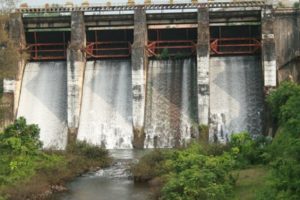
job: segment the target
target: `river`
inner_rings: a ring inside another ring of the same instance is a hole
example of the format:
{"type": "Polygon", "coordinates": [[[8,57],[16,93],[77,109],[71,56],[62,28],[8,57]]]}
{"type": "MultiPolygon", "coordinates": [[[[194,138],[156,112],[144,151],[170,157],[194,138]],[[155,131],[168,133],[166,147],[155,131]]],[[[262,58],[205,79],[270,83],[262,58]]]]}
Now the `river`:
{"type": "Polygon", "coordinates": [[[108,168],[102,169],[96,172],[86,174],[81,176],[77,178],[72,182],[67,185],[69,191],[66,193],[60,194],[54,199],[63,200],[150,200],[150,190],[148,184],[135,184],[132,179],[130,173],[128,169],[133,162],[137,162],[140,157],[145,154],[145,150],[111,150],[110,153],[114,160],[113,165],[108,168]]]}

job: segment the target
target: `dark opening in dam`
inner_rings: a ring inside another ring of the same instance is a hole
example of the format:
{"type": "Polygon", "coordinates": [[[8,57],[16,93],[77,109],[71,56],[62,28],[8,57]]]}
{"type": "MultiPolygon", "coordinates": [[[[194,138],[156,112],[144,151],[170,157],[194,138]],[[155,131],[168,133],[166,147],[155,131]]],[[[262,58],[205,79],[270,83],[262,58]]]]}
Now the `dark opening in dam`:
{"type": "Polygon", "coordinates": [[[70,31],[42,31],[37,32],[26,32],[26,41],[27,45],[26,49],[30,56],[30,60],[32,61],[51,60],[65,60],[67,55],[67,50],[70,39],[70,31]]]}
{"type": "Polygon", "coordinates": [[[131,53],[131,46],[133,42],[133,30],[129,29],[123,29],[121,30],[91,30],[87,31],[87,47],[86,51],[88,60],[89,59],[94,59],[125,58],[129,58],[131,53]]]}
{"type": "Polygon", "coordinates": [[[196,49],[195,49],[197,41],[197,29],[193,28],[182,28],[180,29],[152,29],[148,30],[148,55],[151,57],[156,56],[154,57],[158,57],[161,55],[174,58],[191,56],[195,55],[196,49]]]}
{"type": "Polygon", "coordinates": [[[254,55],[252,54],[258,55],[260,54],[261,40],[261,35],[260,26],[254,25],[243,25],[239,26],[210,26],[210,39],[211,55],[254,55]]]}

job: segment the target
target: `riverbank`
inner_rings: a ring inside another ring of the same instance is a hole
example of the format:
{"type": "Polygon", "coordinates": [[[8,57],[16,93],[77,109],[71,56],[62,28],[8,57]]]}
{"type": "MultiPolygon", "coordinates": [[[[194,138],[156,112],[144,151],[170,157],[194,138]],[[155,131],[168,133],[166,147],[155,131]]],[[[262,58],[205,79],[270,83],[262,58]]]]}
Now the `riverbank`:
{"type": "MultiPolygon", "coordinates": [[[[40,152],[40,159],[35,159],[31,165],[33,171],[28,173],[28,175],[24,174],[22,179],[10,182],[9,184],[3,184],[0,188],[0,200],[4,199],[7,200],[22,200],[26,199],[35,200],[50,200],[55,193],[68,191],[67,190],[66,184],[82,174],[92,171],[96,171],[102,168],[109,166],[111,162],[111,158],[109,156],[107,151],[97,147],[90,146],[85,143],[77,143],[68,147],[67,150],[62,152],[56,151],[40,152]]],[[[26,169],[22,171],[26,173],[26,169]]]]}
{"type": "MultiPolygon", "coordinates": [[[[21,117],[12,124],[6,127],[0,134],[0,200],[46,200],[51,199],[56,196],[58,192],[63,192],[67,190],[66,184],[83,174],[90,172],[95,172],[112,165],[112,160],[108,151],[98,146],[89,145],[88,143],[78,141],[68,144],[66,149],[61,151],[47,151],[43,150],[43,144],[39,139],[40,130],[38,126],[33,124],[27,124],[26,119],[21,117]]],[[[125,155],[120,157],[124,158],[129,157],[125,155]]]]}

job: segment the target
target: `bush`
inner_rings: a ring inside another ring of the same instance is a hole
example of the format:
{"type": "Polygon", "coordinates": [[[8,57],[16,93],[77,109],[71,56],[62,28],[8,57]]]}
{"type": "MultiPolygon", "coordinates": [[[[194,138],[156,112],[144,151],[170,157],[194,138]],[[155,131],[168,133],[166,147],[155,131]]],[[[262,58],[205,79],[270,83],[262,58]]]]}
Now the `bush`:
{"type": "Polygon", "coordinates": [[[84,141],[77,141],[77,142],[68,146],[67,151],[67,152],[72,154],[77,155],[83,156],[89,159],[94,159],[94,160],[106,158],[108,157],[108,151],[98,146],[91,145],[84,141]]]}
{"type": "MultiPolygon", "coordinates": [[[[271,92],[267,98],[267,102],[271,110],[273,118],[280,123],[278,124],[281,125],[285,122],[284,118],[286,118],[286,116],[282,116],[283,114],[283,106],[287,106],[285,105],[288,104],[289,99],[293,97],[295,98],[299,98],[300,96],[300,86],[294,83],[290,82],[283,82],[275,91],[271,92]]],[[[293,107],[292,109],[297,109],[297,107],[293,107]]]]}
{"type": "Polygon", "coordinates": [[[159,57],[160,59],[165,60],[169,59],[169,52],[167,48],[164,48],[161,53],[159,57]]]}
{"type": "Polygon", "coordinates": [[[168,180],[162,190],[162,200],[177,199],[199,199],[206,200],[220,199],[224,200],[228,199],[232,199],[233,186],[235,181],[233,177],[230,173],[234,164],[234,160],[228,153],[218,156],[213,156],[205,155],[205,152],[201,146],[197,144],[195,144],[185,150],[174,152],[172,158],[166,161],[166,165],[172,170],[167,176],[167,180],[168,180]]]}
{"type": "Polygon", "coordinates": [[[36,167],[36,161],[42,157],[44,157],[40,151],[42,144],[39,140],[39,135],[40,129],[35,125],[27,125],[25,118],[19,118],[15,123],[7,127],[4,132],[0,134],[0,159],[1,163],[0,168],[0,185],[13,183],[14,182],[30,175],[33,174],[36,167]]]}
{"type": "Polygon", "coordinates": [[[267,160],[265,159],[269,157],[269,156],[265,155],[268,154],[268,149],[271,143],[271,138],[265,137],[261,135],[254,138],[252,138],[250,134],[246,132],[242,132],[244,133],[236,134],[232,134],[231,137],[229,144],[232,150],[236,157],[238,167],[244,167],[248,165],[261,164],[265,163],[267,160]]]}
{"type": "Polygon", "coordinates": [[[273,200],[286,199],[292,200],[300,199],[300,184],[299,180],[300,174],[300,138],[299,140],[300,132],[300,86],[294,83],[286,82],[281,84],[278,89],[272,92],[268,98],[268,102],[273,110],[274,117],[278,120],[280,127],[271,146],[270,150],[273,160],[270,165],[271,167],[271,174],[269,178],[269,182],[267,186],[259,197],[259,199],[275,199],[273,200]],[[272,193],[272,196],[267,196],[272,193]]]}
{"type": "Polygon", "coordinates": [[[134,180],[137,182],[144,181],[148,181],[155,178],[164,175],[165,173],[169,173],[167,168],[166,170],[165,161],[171,157],[172,151],[173,150],[167,151],[169,150],[159,150],[157,149],[142,157],[138,163],[132,166],[131,170],[133,174],[134,180]]]}
{"type": "Polygon", "coordinates": [[[134,176],[143,181],[159,177],[158,179],[163,182],[160,198],[163,200],[176,199],[225,199],[231,199],[232,195],[232,189],[235,181],[230,172],[234,164],[233,157],[228,153],[224,152],[217,156],[212,156],[209,151],[199,144],[191,144],[188,148],[177,150],[156,150],[142,158],[139,163],[132,167],[134,176]]]}
{"type": "Polygon", "coordinates": [[[27,125],[25,118],[20,118],[15,121],[15,123],[7,127],[0,135],[0,200],[2,196],[8,199],[29,199],[36,199],[35,195],[39,195],[47,189],[51,192],[51,185],[59,185],[70,179],[75,177],[84,172],[106,166],[110,163],[110,159],[108,157],[108,152],[99,147],[91,146],[84,142],[79,142],[68,147],[68,152],[46,152],[42,151],[42,144],[39,140],[39,136],[40,130],[37,125],[27,125]]]}

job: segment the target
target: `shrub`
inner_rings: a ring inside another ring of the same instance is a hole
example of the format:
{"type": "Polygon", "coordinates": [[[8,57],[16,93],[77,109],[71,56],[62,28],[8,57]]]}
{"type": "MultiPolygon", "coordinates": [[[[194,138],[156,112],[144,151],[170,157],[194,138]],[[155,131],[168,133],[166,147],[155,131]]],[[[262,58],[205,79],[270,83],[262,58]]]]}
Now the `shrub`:
{"type": "Polygon", "coordinates": [[[171,157],[172,152],[167,150],[159,150],[157,149],[147,154],[143,157],[140,159],[138,163],[132,166],[131,170],[133,174],[134,180],[137,182],[144,181],[148,181],[155,178],[163,175],[166,173],[168,173],[168,169],[166,169],[165,161],[169,158],[171,157]]]}
{"type": "Polygon", "coordinates": [[[299,140],[300,132],[300,86],[294,83],[286,82],[281,84],[278,89],[272,92],[268,98],[268,102],[273,110],[274,116],[278,121],[280,127],[270,148],[271,156],[274,158],[270,165],[271,167],[271,173],[268,184],[267,186],[259,197],[259,199],[287,199],[292,200],[300,199],[300,184],[299,180],[300,174],[300,161],[299,157],[300,153],[300,138],[299,140]],[[272,196],[267,196],[272,193],[272,196]]]}
{"type": "Polygon", "coordinates": [[[72,154],[83,156],[89,159],[94,159],[94,160],[106,158],[108,157],[108,151],[98,146],[91,145],[84,141],[77,141],[77,142],[68,146],[67,151],[68,152],[72,154]]]}
{"type": "Polygon", "coordinates": [[[217,156],[210,155],[210,151],[209,151],[199,144],[193,143],[187,149],[173,150],[156,150],[142,158],[132,169],[134,176],[139,178],[139,180],[145,181],[159,177],[158,179],[163,182],[160,199],[164,200],[175,199],[225,199],[231,199],[232,195],[232,189],[235,181],[230,172],[234,164],[233,157],[228,153],[224,152],[217,156]]]}
{"type": "Polygon", "coordinates": [[[39,151],[43,144],[39,140],[39,135],[40,129],[35,125],[27,125],[25,118],[19,118],[15,123],[7,127],[4,132],[0,134],[0,159],[1,163],[0,168],[0,185],[12,183],[23,178],[33,174],[36,167],[36,160],[42,157],[42,153],[39,151]]]}
{"type": "Polygon", "coordinates": [[[213,156],[205,155],[201,145],[194,144],[186,150],[181,151],[177,151],[173,154],[172,159],[166,161],[166,165],[170,166],[171,172],[167,176],[167,180],[168,180],[162,190],[162,200],[177,199],[200,199],[204,200],[221,199],[232,199],[232,189],[235,181],[230,172],[234,164],[233,158],[227,152],[220,156],[213,156]]]}
{"type": "Polygon", "coordinates": [[[231,135],[231,139],[229,143],[230,146],[232,150],[232,152],[236,157],[238,167],[244,167],[248,165],[258,164],[262,164],[266,162],[268,157],[267,152],[268,154],[268,149],[271,143],[271,138],[262,136],[262,135],[252,138],[250,134],[246,132],[243,132],[239,134],[235,134],[231,135]]]}
{"type": "Polygon", "coordinates": [[[164,48],[161,53],[160,55],[160,59],[167,60],[165,59],[169,59],[169,52],[167,48],[164,48]]]}

